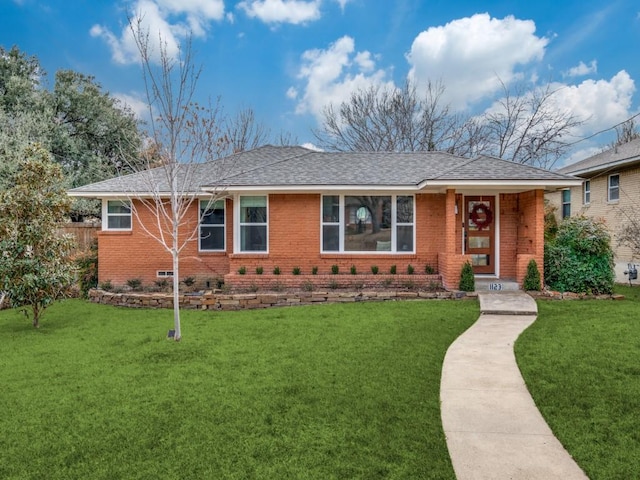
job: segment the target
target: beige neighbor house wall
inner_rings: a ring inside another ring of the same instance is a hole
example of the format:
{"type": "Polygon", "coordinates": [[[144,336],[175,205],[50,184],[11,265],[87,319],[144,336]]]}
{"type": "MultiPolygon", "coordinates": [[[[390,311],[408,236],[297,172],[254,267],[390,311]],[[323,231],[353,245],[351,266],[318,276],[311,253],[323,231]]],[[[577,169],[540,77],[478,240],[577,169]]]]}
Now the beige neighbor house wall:
{"type": "MultiPolygon", "coordinates": [[[[623,224],[629,221],[626,213],[640,210],[640,168],[636,167],[628,169],[613,169],[607,172],[597,174],[591,178],[586,178],[581,187],[571,187],[571,216],[582,215],[592,218],[603,219],[611,235],[616,265],[616,281],[622,283],[628,281],[624,272],[628,267],[628,263],[640,263],[640,258],[634,256],[630,248],[619,245],[616,236],[623,224]],[[610,175],[619,175],[619,201],[608,201],[608,184],[610,175]],[[586,181],[590,181],[590,202],[585,204],[584,187],[586,181]]],[[[562,190],[545,194],[550,204],[556,207],[556,217],[559,223],[562,219],[562,190]]]]}

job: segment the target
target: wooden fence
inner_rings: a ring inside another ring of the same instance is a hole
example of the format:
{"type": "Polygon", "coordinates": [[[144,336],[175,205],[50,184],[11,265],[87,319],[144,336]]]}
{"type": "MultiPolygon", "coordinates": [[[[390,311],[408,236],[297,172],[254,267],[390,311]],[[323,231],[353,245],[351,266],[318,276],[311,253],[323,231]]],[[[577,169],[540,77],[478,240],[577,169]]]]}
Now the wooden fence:
{"type": "Polygon", "coordinates": [[[58,228],[58,232],[62,234],[70,234],[75,238],[76,244],[76,252],[83,252],[89,250],[92,243],[97,237],[97,233],[101,227],[93,223],[79,222],[73,222],[71,223],[65,223],[58,228]]]}

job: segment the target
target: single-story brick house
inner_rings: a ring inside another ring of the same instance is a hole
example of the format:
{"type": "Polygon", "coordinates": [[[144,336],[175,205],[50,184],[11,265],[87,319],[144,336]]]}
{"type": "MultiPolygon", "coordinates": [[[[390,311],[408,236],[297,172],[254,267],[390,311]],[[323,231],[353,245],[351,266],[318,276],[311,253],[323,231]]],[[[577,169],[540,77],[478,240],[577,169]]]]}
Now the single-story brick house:
{"type": "MultiPolygon", "coordinates": [[[[282,278],[294,279],[293,270],[299,268],[298,282],[312,274],[327,275],[337,264],[340,274],[348,274],[353,265],[358,274],[371,273],[372,265],[387,274],[395,264],[398,274],[406,272],[410,264],[416,277],[433,269],[446,289],[457,289],[463,262],[470,261],[477,276],[493,280],[522,283],[529,261],[534,258],[542,267],[543,257],[544,191],[579,186],[581,181],[574,177],[490,157],[465,158],[443,152],[419,152],[405,153],[319,152],[300,147],[266,146],[193,167],[194,190],[203,199],[193,204],[192,225],[198,226],[201,210],[206,209],[212,191],[225,196],[203,214],[198,235],[181,256],[180,276],[193,277],[204,283],[222,276],[230,285],[261,281],[265,276],[255,275],[258,267],[269,275],[278,266],[282,278]]],[[[70,190],[70,196],[102,199],[102,230],[98,233],[99,281],[125,284],[128,279],[139,278],[146,284],[172,274],[171,256],[139,226],[139,221],[154,223],[136,198],[148,191],[142,176],[155,175],[158,190],[169,191],[161,169],[107,180],[70,190]],[[131,213],[130,200],[138,206],[138,218],[131,213]]]]}

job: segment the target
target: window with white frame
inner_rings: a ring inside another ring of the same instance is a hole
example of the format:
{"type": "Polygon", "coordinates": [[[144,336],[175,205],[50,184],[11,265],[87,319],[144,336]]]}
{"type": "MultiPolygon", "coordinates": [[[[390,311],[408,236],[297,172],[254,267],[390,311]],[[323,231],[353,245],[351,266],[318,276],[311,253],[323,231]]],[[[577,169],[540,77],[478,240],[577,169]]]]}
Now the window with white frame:
{"type": "Polygon", "coordinates": [[[132,226],[132,218],[131,205],[128,200],[108,200],[106,203],[106,224],[103,226],[108,230],[131,230],[132,226]]]}
{"type": "Polygon", "coordinates": [[[591,192],[590,180],[585,180],[583,184],[583,203],[586,205],[590,204],[591,192]]]}
{"type": "Polygon", "coordinates": [[[268,246],[268,219],[267,196],[239,196],[239,227],[240,231],[239,240],[239,248],[240,252],[267,252],[268,246]]]}
{"type": "Polygon", "coordinates": [[[619,200],[620,188],[620,178],[619,174],[615,174],[608,177],[608,196],[607,200],[610,202],[616,202],[619,200]]]}
{"type": "Polygon", "coordinates": [[[225,251],[225,200],[220,200],[213,202],[206,200],[200,200],[200,216],[199,247],[200,251],[225,251]]]}
{"type": "Polygon", "coordinates": [[[410,195],[323,195],[321,224],[322,230],[322,243],[321,248],[323,252],[379,252],[414,253],[414,197],[410,195]]]}
{"type": "Polygon", "coordinates": [[[563,219],[570,216],[571,214],[571,191],[570,189],[566,189],[562,191],[562,217],[563,219]]]}

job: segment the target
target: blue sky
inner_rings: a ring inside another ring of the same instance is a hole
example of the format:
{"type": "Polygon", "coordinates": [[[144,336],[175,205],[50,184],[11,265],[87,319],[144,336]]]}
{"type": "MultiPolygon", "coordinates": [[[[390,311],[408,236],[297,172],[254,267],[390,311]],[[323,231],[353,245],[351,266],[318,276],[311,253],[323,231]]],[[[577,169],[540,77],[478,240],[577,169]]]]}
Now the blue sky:
{"type": "MultiPolygon", "coordinates": [[[[300,143],[313,142],[312,128],[317,127],[321,110],[329,102],[341,102],[354,89],[376,84],[402,85],[409,77],[419,85],[430,79],[444,83],[448,102],[455,108],[475,115],[489,107],[500,90],[498,77],[507,84],[521,80],[541,86],[551,81],[558,90],[557,103],[587,121],[575,134],[581,138],[610,127],[640,111],[640,97],[635,86],[640,77],[640,4],[631,0],[506,1],[376,0],[145,0],[123,1],[81,0],[0,0],[0,44],[6,48],[16,45],[24,52],[38,57],[51,79],[57,69],[73,69],[92,76],[108,91],[138,109],[143,98],[140,71],[125,31],[127,11],[142,12],[150,30],[159,30],[170,45],[182,42],[189,31],[193,32],[196,61],[204,70],[197,90],[201,99],[221,97],[226,113],[233,114],[241,107],[252,107],[258,118],[268,124],[274,133],[284,130],[296,135],[300,143]]],[[[603,134],[577,144],[567,163],[584,157],[611,140],[611,135],[603,134]]]]}

